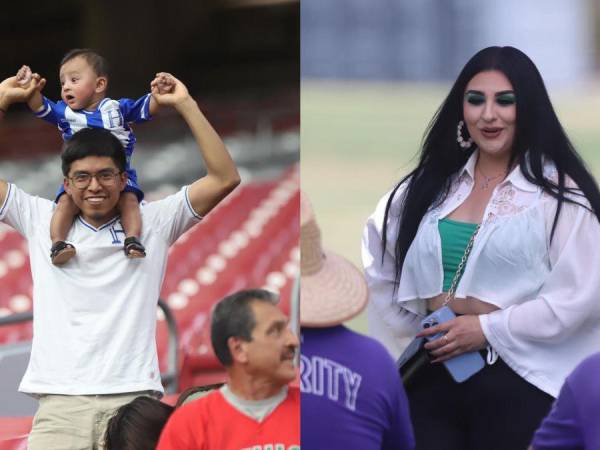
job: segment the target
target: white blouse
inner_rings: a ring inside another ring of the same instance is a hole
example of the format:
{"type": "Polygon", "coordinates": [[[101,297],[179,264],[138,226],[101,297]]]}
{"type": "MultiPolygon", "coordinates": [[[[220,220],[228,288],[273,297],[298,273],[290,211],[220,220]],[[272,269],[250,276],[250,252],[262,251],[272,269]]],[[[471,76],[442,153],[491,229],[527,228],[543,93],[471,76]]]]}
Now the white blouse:
{"type": "MultiPolygon", "coordinates": [[[[524,178],[517,166],[495,189],[484,213],[484,219],[456,291],[456,298],[473,297],[497,306],[499,310],[479,316],[483,332],[490,345],[515,372],[540,389],[556,397],[565,378],[581,360],[600,349],[600,223],[592,212],[580,206],[564,202],[552,243],[550,237],[557,201],[524,178]]],[[[386,247],[382,255],[382,228],[385,208],[390,192],[384,196],[367,222],[362,242],[362,257],[369,289],[369,332],[382,341],[395,358],[419,329],[419,322],[426,313],[426,299],[442,294],[443,274],[438,220],[447,216],[466,200],[474,186],[474,169],[477,156],[476,151],[453,181],[448,197],[441,205],[426,212],[406,256],[398,289],[394,294],[394,247],[398,229],[402,195],[401,188],[394,197],[389,215],[386,247]]],[[[556,180],[556,171],[553,165],[546,163],[544,176],[556,180]]],[[[589,205],[584,197],[571,196],[581,203],[589,205]]]]}

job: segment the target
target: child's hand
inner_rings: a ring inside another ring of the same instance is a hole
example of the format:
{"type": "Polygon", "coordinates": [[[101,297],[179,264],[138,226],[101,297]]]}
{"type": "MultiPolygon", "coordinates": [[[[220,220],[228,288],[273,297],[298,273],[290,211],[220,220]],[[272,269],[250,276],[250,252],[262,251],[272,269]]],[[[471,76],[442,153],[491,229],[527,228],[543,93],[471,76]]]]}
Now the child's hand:
{"type": "Polygon", "coordinates": [[[168,74],[160,73],[162,74],[157,74],[157,85],[159,94],[164,94],[171,93],[174,91],[176,83],[173,79],[173,77],[168,74]]]}
{"type": "Polygon", "coordinates": [[[23,65],[19,70],[16,75],[16,81],[19,86],[23,88],[25,88],[29,87],[29,85],[32,79],[33,74],[29,66],[23,65]]]}
{"type": "MultiPolygon", "coordinates": [[[[25,90],[30,91],[30,88],[34,90],[41,91],[44,87],[47,81],[41,77],[38,73],[32,73],[32,72],[29,66],[23,65],[19,70],[15,77],[15,81],[17,86],[22,88],[25,90]]],[[[29,92],[28,96],[30,96],[29,92]]]]}
{"type": "Polygon", "coordinates": [[[170,74],[162,72],[161,73],[157,73],[155,78],[151,83],[151,92],[156,102],[160,105],[169,106],[173,106],[189,98],[189,94],[185,85],[180,81],[170,74]]]}

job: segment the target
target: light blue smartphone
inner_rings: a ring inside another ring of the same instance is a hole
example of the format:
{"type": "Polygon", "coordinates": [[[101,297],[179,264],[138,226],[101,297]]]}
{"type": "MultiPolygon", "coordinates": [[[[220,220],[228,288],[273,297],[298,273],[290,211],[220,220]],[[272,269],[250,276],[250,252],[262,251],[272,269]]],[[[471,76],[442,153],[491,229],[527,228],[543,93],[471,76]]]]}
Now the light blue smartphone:
{"type": "MultiPolygon", "coordinates": [[[[485,366],[485,362],[479,352],[468,352],[452,358],[443,363],[450,374],[456,382],[460,383],[466,380],[479,371],[485,366]]],[[[421,321],[421,327],[425,329],[453,319],[457,316],[447,305],[430,314],[421,321]]],[[[438,333],[434,335],[425,337],[429,342],[442,337],[446,333],[438,333]]]]}

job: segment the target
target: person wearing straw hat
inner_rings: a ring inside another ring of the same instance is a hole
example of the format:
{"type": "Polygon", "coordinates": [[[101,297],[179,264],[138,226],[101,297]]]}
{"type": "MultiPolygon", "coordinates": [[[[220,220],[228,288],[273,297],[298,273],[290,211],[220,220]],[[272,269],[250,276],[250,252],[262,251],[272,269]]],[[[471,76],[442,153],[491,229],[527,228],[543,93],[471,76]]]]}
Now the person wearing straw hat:
{"type": "Polygon", "coordinates": [[[373,339],[350,330],[342,323],[358,314],[366,307],[367,297],[366,282],[358,269],[343,257],[322,248],[320,231],[309,202],[303,193],[301,200],[301,299],[300,307],[301,339],[301,428],[302,446],[304,450],[321,449],[368,450],[383,449],[396,450],[413,449],[415,444],[408,408],[408,402],[395,365],[385,348],[373,339]]]}

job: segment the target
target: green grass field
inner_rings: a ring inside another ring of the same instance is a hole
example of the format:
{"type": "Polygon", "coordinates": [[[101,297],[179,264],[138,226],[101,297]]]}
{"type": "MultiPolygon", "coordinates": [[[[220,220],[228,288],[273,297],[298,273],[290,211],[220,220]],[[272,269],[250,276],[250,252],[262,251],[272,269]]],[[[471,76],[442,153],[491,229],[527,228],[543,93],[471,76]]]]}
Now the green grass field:
{"type": "MultiPolygon", "coordinates": [[[[429,121],[449,90],[449,85],[323,81],[303,81],[301,88],[301,179],[302,189],[307,192],[314,206],[326,246],[348,258],[360,267],[360,242],[363,225],[381,196],[393,186],[395,182],[413,166],[422,136],[429,121]]],[[[596,176],[600,176],[600,128],[597,117],[600,106],[600,85],[594,85],[576,90],[551,92],[553,101],[561,122],[577,148],[596,176]]],[[[366,333],[366,318],[363,313],[348,324],[355,329],[366,333]]]]}

